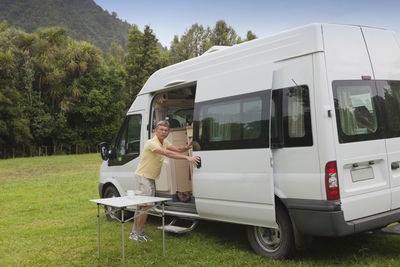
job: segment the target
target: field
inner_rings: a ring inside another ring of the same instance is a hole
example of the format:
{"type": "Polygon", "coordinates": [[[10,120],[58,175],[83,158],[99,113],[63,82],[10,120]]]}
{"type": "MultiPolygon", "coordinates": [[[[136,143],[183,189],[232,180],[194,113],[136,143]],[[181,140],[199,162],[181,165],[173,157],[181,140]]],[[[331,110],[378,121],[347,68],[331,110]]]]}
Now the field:
{"type": "MultiPolygon", "coordinates": [[[[101,259],[97,260],[97,248],[96,205],[87,200],[98,198],[98,179],[101,160],[99,154],[85,154],[87,155],[41,157],[5,160],[0,160],[0,266],[121,266],[121,228],[118,222],[108,222],[104,216],[101,217],[101,259]]],[[[194,231],[184,235],[166,234],[166,257],[162,257],[162,239],[161,232],[155,228],[162,223],[159,218],[150,218],[146,231],[154,240],[137,247],[135,243],[127,239],[132,223],[127,223],[125,228],[126,244],[126,266],[400,266],[400,236],[361,234],[343,238],[316,238],[307,250],[297,252],[293,259],[285,261],[275,261],[255,255],[247,243],[244,226],[223,223],[202,221],[194,231]]]]}

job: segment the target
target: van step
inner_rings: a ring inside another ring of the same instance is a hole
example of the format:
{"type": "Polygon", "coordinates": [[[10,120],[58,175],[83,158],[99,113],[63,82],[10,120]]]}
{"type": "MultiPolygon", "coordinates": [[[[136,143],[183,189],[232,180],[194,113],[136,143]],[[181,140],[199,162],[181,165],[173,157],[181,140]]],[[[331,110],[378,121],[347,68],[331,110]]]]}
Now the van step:
{"type": "MultiPolygon", "coordinates": [[[[179,234],[183,234],[191,231],[197,226],[198,222],[198,220],[186,220],[181,219],[180,222],[183,221],[191,221],[191,225],[188,227],[175,225],[177,224],[178,220],[179,219],[175,218],[169,224],[164,226],[164,229],[165,231],[174,233],[179,234]]],[[[162,230],[163,228],[162,226],[159,226],[158,229],[162,230]]]]}
{"type": "Polygon", "coordinates": [[[400,223],[396,223],[398,224],[388,226],[384,228],[381,229],[381,233],[382,232],[386,234],[400,235],[400,223]]]}

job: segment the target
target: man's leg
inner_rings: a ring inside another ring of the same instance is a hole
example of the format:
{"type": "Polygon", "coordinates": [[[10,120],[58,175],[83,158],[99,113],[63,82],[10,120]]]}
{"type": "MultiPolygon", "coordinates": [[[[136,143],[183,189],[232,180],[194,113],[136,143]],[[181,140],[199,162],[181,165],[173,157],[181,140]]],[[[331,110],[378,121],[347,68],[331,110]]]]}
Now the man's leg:
{"type": "Polygon", "coordinates": [[[143,231],[145,223],[146,223],[148,215],[146,211],[150,208],[146,206],[138,206],[134,216],[135,216],[133,225],[132,230],[132,232],[137,233],[139,233],[143,231]],[[137,215],[140,213],[140,216],[137,215]],[[137,226],[138,230],[136,228],[137,226]]]}
{"type": "MultiPolygon", "coordinates": [[[[137,208],[137,212],[135,212],[135,217],[133,227],[132,229],[132,233],[137,235],[138,239],[140,235],[140,237],[147,241],[151,241],[151,239],[144,232],[144,227],[147,220],[148,215],[147,212],[152,206],[138,206],[137,208]],[[137,215],[140,214],[139,216],[137,215]]],[[[148,179],[144,177],[139,176],[135,176],[135,181],[137,185],[135,187],[137,191],[140,191],[140,195],[147,196],[154,196],[155,194],[155,184],[154,180],[148,179]]]]}

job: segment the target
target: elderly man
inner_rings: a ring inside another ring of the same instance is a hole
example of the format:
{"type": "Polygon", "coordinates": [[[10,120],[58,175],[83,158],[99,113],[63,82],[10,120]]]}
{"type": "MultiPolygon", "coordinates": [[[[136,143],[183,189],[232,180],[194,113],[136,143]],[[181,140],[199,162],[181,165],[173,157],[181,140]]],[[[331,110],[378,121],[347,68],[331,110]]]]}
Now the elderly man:
{"type": "MultiPolygon", "coordinates": [[[[170,158],[177,159],[186,160],[196,165],[200,162],[199,157],[190,157],[176,152],[184,152],[192,148],[192,142],[185,146],[176,146],[172,144],[166,139],[169,133],[169,122],[165,120],[158,122],[155,131],[155,136],[146,142],[143,151],[141,160],[135,173],[134,182],[135,191],[137,195],[150,196],[155,196],[155,180],[159,178],[162,166],[163,160],[165,156],[170,158]]],[[[152,241],[148,235],[143,231],[147,218],[147,210],[151,207],[147,206],[138,206],[136,210],[142,213],[140,216],[136,217],[137,213],[136,211],[132,231],[129,236],[129,239],[143,241],[152,241]]]]}

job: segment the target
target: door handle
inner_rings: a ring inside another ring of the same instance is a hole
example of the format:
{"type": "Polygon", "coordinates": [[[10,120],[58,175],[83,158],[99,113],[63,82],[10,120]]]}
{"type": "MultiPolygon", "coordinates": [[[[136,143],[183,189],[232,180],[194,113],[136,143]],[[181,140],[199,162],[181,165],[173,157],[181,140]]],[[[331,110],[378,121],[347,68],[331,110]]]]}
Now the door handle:
{"type": "Polygon", "coordinates": [[[400,164],[397,162],[392,162],[391,165],[391,169],[394,170],[399,168],[400,166],[400,164]]]}
{"type": "Polygon", "coordinates": [[[199,162],[196,166],[198,169],[201,168],[201,157],[196,156],[198,157],[196,158],[199,158],[199,162]]]}

